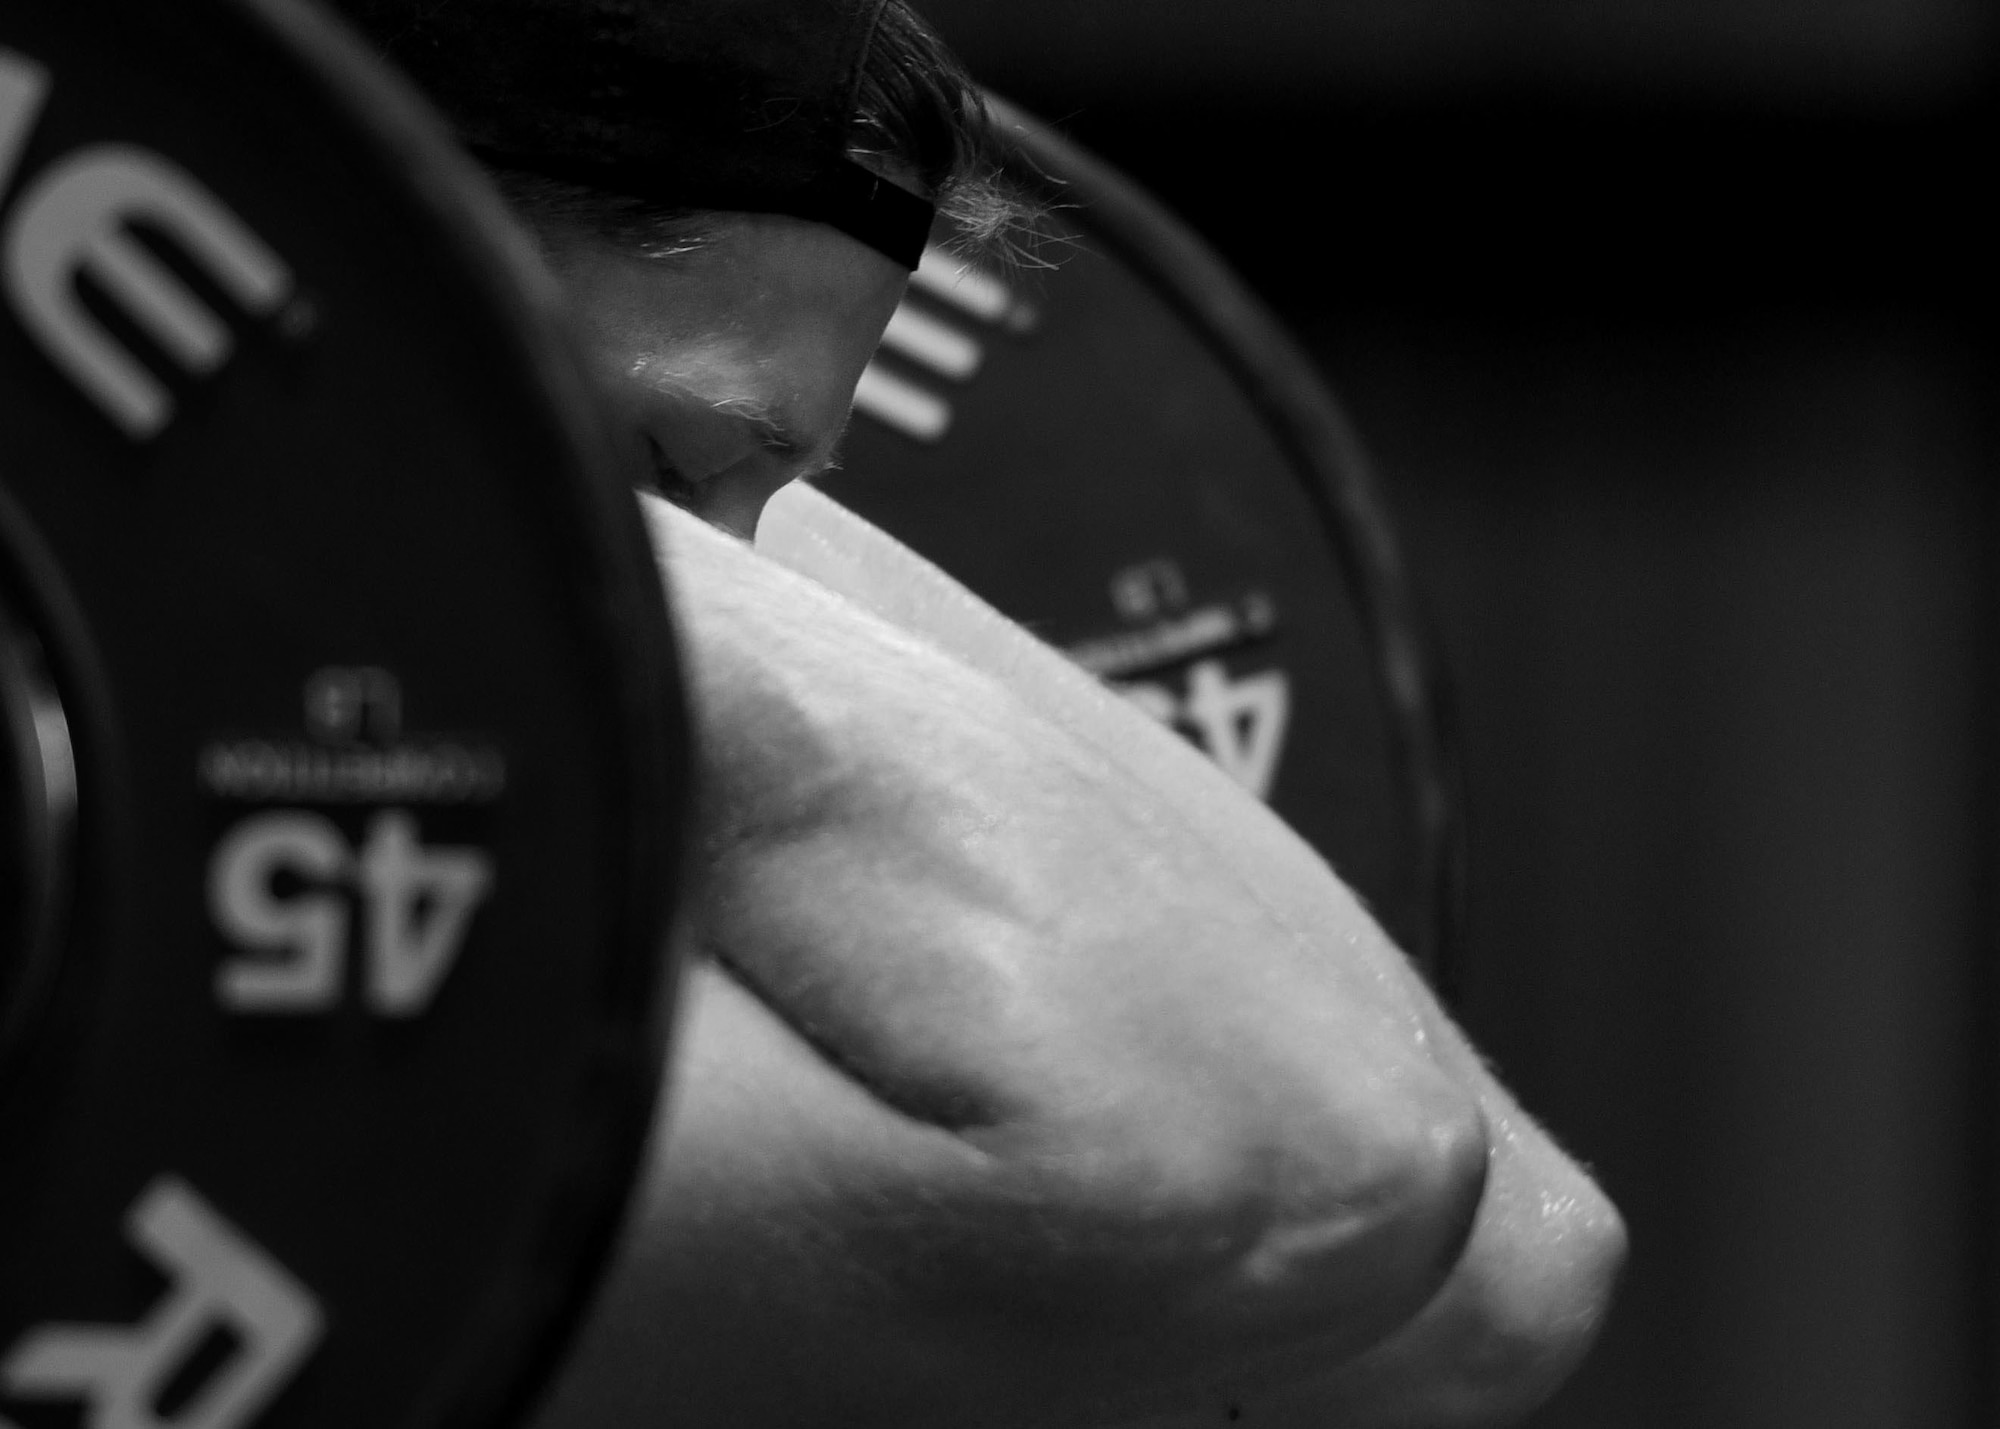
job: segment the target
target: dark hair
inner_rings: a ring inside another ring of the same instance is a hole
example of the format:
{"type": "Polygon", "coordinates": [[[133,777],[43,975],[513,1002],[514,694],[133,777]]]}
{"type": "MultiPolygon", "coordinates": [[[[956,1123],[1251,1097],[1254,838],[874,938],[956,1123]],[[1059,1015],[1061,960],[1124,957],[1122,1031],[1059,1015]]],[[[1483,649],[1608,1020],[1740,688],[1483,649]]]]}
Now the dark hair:
{"type": "MultiPolygon", "coordinates": [[[[954,250],[1010,262],[1029,246],[1041,209],[1004,177],[1006,147],[983,94],[956,56],[904,0],[879,0],[852,9],[874,17],[852,46],[857,59],[843,94],[830,96],[836,149],[844,146],[848,160],[896,184],[918,184],[955,231],[954,250]]],[[[579,103],[574,86],[516,109],[515,114],[538,120],[547,110],[555,143],[550,153],[520,152],[522,143],[476,143],[510,202],[535,225],[584,226],[663,257],[701,247],[713,234],[707,213],[739,206],[730,195],[700,181],[683,201],[672,196],[674,167],[648,161],[632,166],[632,175],[668,179],[655,190],[623,184],[624,171],[591,172],[572,161],[592,142],[571,111],[579,103]]],[[[493,107],[494,88],[484,69],[469,68],[457,59],[467,48],[464,37],[454,36],[414,55],[438,72],[437,87],[453,86],[462,107],[480,114],[493,107]]],[[[725,127],[744,122],[723,104],[716,116],[725,136],[701,151],[726,168],[737,148],[757,149],[757,134],[725,127]]],[[[626,115],[613,130],[631,131],[613,153],[653,146],[663,134],[646,137],[646,117],[626,115]]],[[[565,38],[578,28],[563,0],[536,0],[560,21],[554,33],[565,38]]],[[[623,46],[592,47],[586,57],[595,61],[601,48],[623,59],[623,46]]],[[[512,114],[483,127],[518,123],[512,114]]],[[[396,8],[411,0],[379,0],[396,8]]],[[[496,22],[484,36],[501,34],[496,22]]],[[[352,9],[364,0],[341,0],[352,9]]]]}
{"type": "Polygon", "coordinates": [[[978,250],[1011,245],[1039,218],[1038,208],[1002,178],[1003,143],[980,89],[939,35],[902,0],[889,0],[878,17],[857,77],[855,114],[850,135],[850,152],[860,157],[879,154],[913,170],[961,236],[960,246],[978,250]]]}

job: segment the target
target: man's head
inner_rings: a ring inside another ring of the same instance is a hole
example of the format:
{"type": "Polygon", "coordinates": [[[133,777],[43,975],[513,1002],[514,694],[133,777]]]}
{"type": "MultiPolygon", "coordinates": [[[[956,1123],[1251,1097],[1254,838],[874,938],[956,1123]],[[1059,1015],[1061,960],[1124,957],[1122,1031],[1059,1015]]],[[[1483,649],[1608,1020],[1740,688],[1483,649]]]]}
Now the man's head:
{"type": "Polygon", "coordinates": [[[770,492],[828,460],[858,380],[940,208],[974,234],[1003,224],[1010,208],[992,179],[997,144],[978,91],[949,52],[901,0],[334,0],[443,110],[467,145],[491,165],[559,276],[663,492],[745,535],[770,492]]]}

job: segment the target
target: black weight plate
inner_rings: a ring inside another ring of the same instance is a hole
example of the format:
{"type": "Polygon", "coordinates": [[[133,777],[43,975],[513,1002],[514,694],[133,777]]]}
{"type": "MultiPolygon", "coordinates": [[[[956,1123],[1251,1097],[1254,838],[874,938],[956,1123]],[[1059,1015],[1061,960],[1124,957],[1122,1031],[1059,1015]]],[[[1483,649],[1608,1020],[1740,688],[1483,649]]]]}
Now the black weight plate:
{"type": "Polygon", "coordinates": [[[686,766],[666,612],[628,485],[594,448],[601,429],[543,292],[499,235],[498,209],[410,95],[324,20],[287,0],[8,0],[0,18],[0,590],[14,672],[0,796],[11,835],[8,918],[60,904],[34,949],[10,949],[11,1048],[0,1074],[0,1423],[9,1426],[403,1426],[496,1422],[548,1354],[607,1242],[649,1118],[667,1010],[661,959],[686,766]],[[74,748],[77,833],[64,850],[59,787],[64,747],[74,748]],[[22,844],[66,854],[68,887],[20,854],[22,844]]]}
{"type": "Polygon", "coordinates": [[[1443,978],[1456,942],[1461,837],[1453,756],[1440,684],[1374,483],[1348,424],[1301,355],[1251,295],[1183,225],[1101,162],[1005,108],[1013,143],[1012,178],[1056,204],[1055,267],[1012,276],[963,267],[933,246],[861,387],[840,471],[824,479],[825,491],[937,562],[984,597],[1166,717],[1275,808],[1339,870],[1436,982],[1443,978]]]}

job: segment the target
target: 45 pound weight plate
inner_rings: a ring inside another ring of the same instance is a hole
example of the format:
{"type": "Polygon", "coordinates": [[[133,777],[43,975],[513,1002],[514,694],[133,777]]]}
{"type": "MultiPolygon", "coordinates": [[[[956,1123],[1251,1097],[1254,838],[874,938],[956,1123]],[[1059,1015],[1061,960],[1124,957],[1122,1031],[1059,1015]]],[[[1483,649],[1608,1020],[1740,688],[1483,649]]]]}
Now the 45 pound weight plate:
{"type": "Polygon", "coordinates": [[[685,772],[665,611],[628,486],[599,456],[583,380],[496,232],[478,186],[406,93],[323,22],[280,0],[12,0],[0,14],[0,898],[0,1421],[8,1429],[488,1423],[516,1398],[593,1269],[632,1173],[661,1065],[663,935],[685,772]]]}
{"type": "Polygon", "coordinates": [[[1010,178],[1049,200],[1056,216],[1053,269],[1014,276],[960,264],[933,246],[861,385],[841,471],[824,480],[826,493],[888,530],[1182,732],[1287,820],[1345,877],[1437,986],[1448,987],[1457,938],[1462,836],[1455,757],[1443,691],[1376,487],[1351,428],[1302,355],[1246,289],[1184,225],[1106,165],[1002,105],[1011,140],[1010,178]]]}

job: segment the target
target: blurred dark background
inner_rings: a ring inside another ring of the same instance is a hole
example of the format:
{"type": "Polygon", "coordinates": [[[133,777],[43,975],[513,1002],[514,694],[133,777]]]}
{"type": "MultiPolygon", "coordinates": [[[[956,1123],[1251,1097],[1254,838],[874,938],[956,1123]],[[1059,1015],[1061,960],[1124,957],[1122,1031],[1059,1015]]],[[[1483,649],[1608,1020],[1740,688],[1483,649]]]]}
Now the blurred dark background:
{"type": "Polygon", "coordinates": [[[1953,1429],[2000,1424],[1991,1189],[2000,1078],[1993,1052],[1994,649],[1991,231],[1993,16],[1972,0],[923,0],[981,78],[1126,169],[1205,233],[1307,344],[1370,445],[1458,683],[1472,818],[1469,960],[1461,1012],[1512,1085],[1607,1182],[1632,1224],[1633,1254],[1621,1303],[1593,1360],[1534,1423],[1542,1429],[1953,1429]]]}

